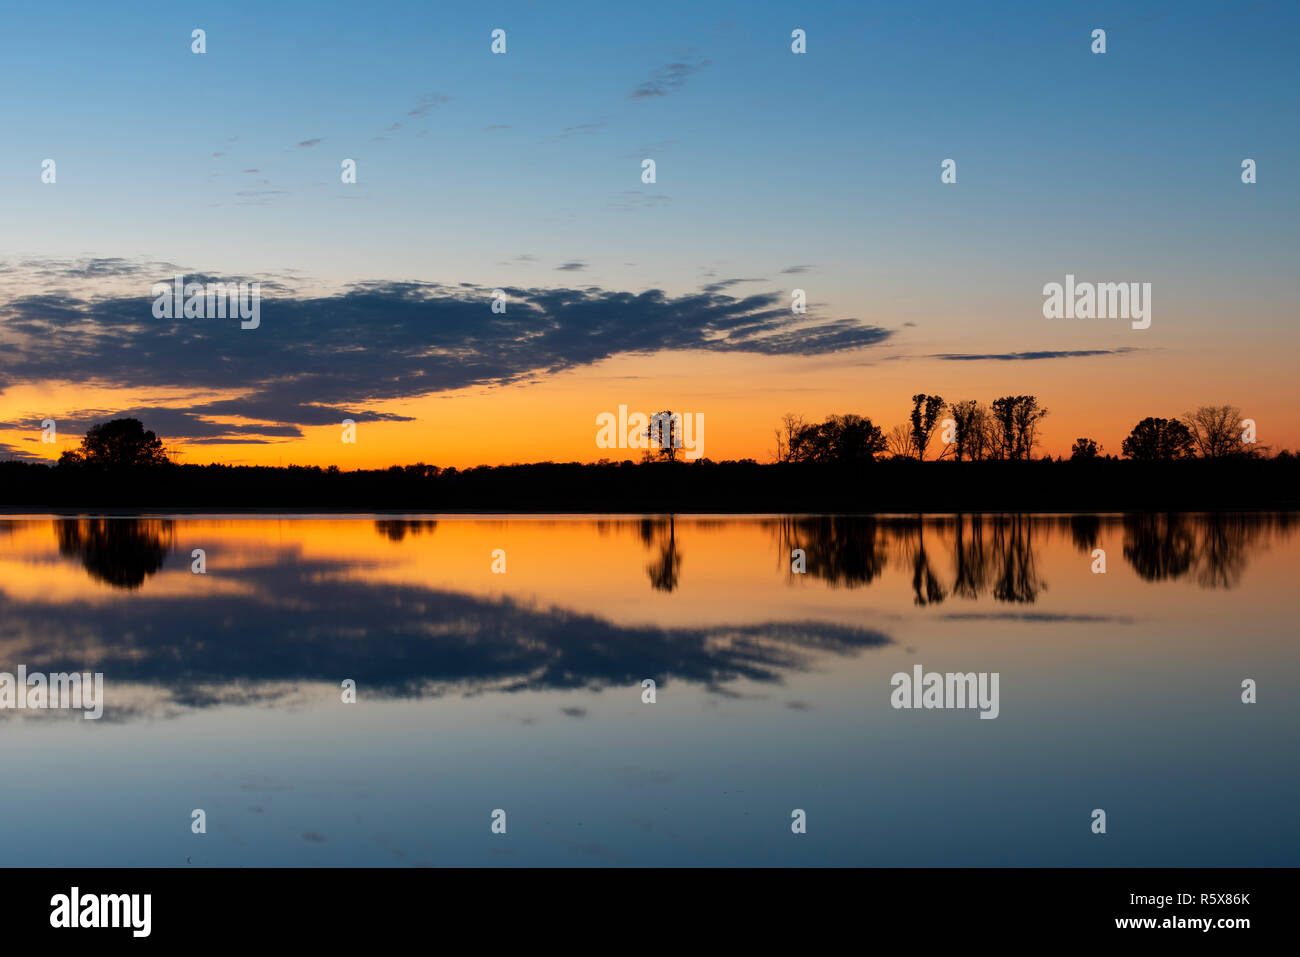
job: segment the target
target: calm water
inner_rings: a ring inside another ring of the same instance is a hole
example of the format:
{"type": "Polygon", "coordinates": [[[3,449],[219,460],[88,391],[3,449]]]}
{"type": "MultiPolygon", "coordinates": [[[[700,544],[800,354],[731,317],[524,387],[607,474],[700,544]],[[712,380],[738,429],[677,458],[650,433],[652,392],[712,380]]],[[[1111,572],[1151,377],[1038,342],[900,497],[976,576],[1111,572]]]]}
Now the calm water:
{"type": "Polygon", "coordinates": [[[0,710],[0,748],[7,762],[0,811],[4,863],[92,865],[1298,865],[1300,842],[1300,656],[1295,619],[1300,516],[993,516],[926,519],[771,518],[335,517],[12,518],[0,521],[0,672],[103,671],[106,709],[98,722],[68,710],[0,710]],[[974,710],[894,710],[890,677],[920,664],[926,671],[999,673],[1000,717],[982,721],[974,710]],[[1258,681],[1258,704],[1241,703],[1243,679],[1258,681]],[[1107,834],[1090,833],[1092,809],[1107,811],[1107,834]],[[193,808],[207,812],[207,834],[191,834],[193,808]],[[490,833],[493,809],[506,810],[507,834],[490,833]],[[807,834],[790,833],[794,808],[807,812],[807,834]],[[206,550],[207,574],[191,573],[194,548],[206,550]],[[655,704],[641,702],[644,678],[658,682],[655,704]],[[790,571],[794,548],[806,551],[806,574],[790,571]],[[343,680],[356,681],[357,704],[341,702],[343,680]],[[1095,548],[1105,550],[1107,573],[1093,574],[1095,548]],[[505,574],[492,573],[495,549],[505,550],[505,574]]]}

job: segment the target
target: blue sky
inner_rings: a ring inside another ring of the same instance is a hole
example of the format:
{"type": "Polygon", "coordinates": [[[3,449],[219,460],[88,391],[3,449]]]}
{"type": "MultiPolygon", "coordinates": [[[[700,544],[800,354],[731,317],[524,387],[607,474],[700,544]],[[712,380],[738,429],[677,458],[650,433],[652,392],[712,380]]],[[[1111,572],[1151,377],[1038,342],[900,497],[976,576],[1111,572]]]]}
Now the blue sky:
{"type": "Polygon", "coordinates": [[[1041,233],[1059,230],[1086,256],[1145,255],[1147,271],[1224,253],[1234,265],[1266,266],[1295,240],[1296,193],[1285,170],[1296,149],[1296,119],[1295,5],[1169,4],[1134,13],[1131,4],[1006,4],[993,11],[968,4],[464,4],[315,2],[276,4],[55,4],[12,11],[0,45],[13,85],[4,105],[5,253],[140,255],[243,270],[299,268],[326,279],[417,277],[494,283],[500,260],[537,255],[536,273],[576,260],[612,283],[692,287],[700,271],[721,260],[762,273],[810,262],[847,269],[863,260],[914,276],[933,273],[938,256],[968,282],[988,267],[965,254],[973,242],[1037,270],[1046,265],[1041,233]],[[1268,195],[1244,224],[1235,168],[1243,155],[1257,159],[1268,195]],[[697,67],[661,97],[628,97],[674,61],[697,67]],[[958,160],[958,193],[936,189],[939,161],[958,160]],[[59,163],[58,191],[39,190],[39,161],[48,156],[59,163]],[[1198,238],[1207,217],[1234,241],[1211,251],[1198,238]],[[788,34],[795,25],[809,31],[809,54],[791,55],[788,34]],[[656,158],[659,182],[652,189],[639,182],[641,155],[656,158]],[[339,162],[358,160],[358,187],[339,184],[339,162]],[[1089,53],[1092,27],[1108,29],[1108,54],[1089,53]],[[490,55],[489,32],[507,29],[508,54],[490,55]],[[208,54],[190,54],[189,31],[207,30],[208,54]]]}

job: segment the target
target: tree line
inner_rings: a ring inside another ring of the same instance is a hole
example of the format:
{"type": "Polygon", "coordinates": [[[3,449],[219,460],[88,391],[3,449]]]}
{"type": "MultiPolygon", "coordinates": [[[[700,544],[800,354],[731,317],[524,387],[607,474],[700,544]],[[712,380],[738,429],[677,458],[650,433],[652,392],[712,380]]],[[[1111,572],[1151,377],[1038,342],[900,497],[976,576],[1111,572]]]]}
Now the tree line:
{"type": "MultiPolygon", "coordinates": [[[[1029,461],[1039,443],[1039,425],[1049,412],[1034,395],[1003,396],[986,405],[974,399],[948,403],[940,395],[915,394],[909,420],[885,433],[867,417],[856,414],[832,414],[820,422],[808,422],[801,416],[788,412],[775,432],[777,463],[858,464],[884,459],[924,461],[930,454],[934,460],[973,461],[1029,461]]],[[[1200,459],[1265,458],[1271,449],[1253,442],[1252,426],[1236,406],[1204,406],[1179,418],[1146,417],[1136,424],[1120,446],[1125,459],[1150,462],[1200,459]]],[[[158,436],[132,417],[90,426],[77,449],[64,450],[57,465],[62,469],[78,471],[83,467],[152,468],[170,465],[173,457],[158,436]]],[[[653,435],[645,460],[675,460],[679,445],[678,428],[671,412],[663,412],[661,432],[653,435]]],[[[1074,441],[1069,460],[1082,461],[1111,458],[1095,440],[1082,436],[1074,441]]],[[[421,464],[405,470],[417,469],[431,478],[442,470],[421,464]]]]}
{"type": "MultiPolygon", "coordinates": [[[[834,414],[819,422],[810,422],[799,415],[787,412],[775,432],[777,463],[857,463],[893,459],[969,461],[1029,461],[1040,442],[1039,426],[1050,411],[1033,395],[1001,396],[987,405],[977,400],[945,401],[941,396],[918,393],[912,397],[913,407],[908,421],[885,432],[868,418],[857,414],[834,414]]],[[[1234,405],[1203,406],[1178,418],[1147,417],[1138,422],[1120,445],[1123,458],[1140,461],[1165,461],[1194,458],[1214,459],[1266,457],[1271,448],[1254,443],[1253,426],[1234,405]]],[[[1078,437],[1071,446],[1071,461],[1111,458],[1094,438],[1078,437]]]]}

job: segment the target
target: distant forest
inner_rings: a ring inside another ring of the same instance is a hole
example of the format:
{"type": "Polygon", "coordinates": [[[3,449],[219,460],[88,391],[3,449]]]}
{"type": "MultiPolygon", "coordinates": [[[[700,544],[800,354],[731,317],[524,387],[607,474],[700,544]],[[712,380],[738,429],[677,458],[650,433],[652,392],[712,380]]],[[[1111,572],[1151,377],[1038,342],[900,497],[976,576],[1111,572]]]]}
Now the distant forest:
{"type": "Polygon", "coordinates": [[[129,510],[265,510],[702,513],[945,513],[949,512],[1283,510],[1300,508],[1300,457],[1241,441],[1241,413],[1229,406],[1204,408],[1182,420],[1142,419],[1124,443],[1125,458],[1108,457],[1092,439],[1077,439],[1070,459],[1034,458],[1035,425],[1046,413],[1032,396],[994,401],[992,409],[951,406],[953,418],[941,419],[946,404],[937,396],[918,395],[911,427],[895,429],[893,440],[862,416],[832,416],[817,424],[788,415],[777,433],[777,462],[683,460],[669,411],[654,447],[644,450],[640,461],[532,464],[455,469],[421,463],[378,470],[175,464],[157,436],[136,419],[119,419],[90,428],[78,449],[65,452],[57,465],[19,461],[0,462],[0,509],[129,510]],[[926,461],[931,437],[942,427],[955,433],[940,442],[938,455],[926,461]]]}

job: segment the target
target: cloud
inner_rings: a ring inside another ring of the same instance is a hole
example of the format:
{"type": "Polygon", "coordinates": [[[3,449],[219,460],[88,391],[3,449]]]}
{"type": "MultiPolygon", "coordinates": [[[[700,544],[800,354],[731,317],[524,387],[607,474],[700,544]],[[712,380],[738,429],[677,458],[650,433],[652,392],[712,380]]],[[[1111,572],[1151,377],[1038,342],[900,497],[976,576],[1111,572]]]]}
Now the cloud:
{"type": "Polygon", "coordinates": [[[925,357],[949,361],[978,361],[982,360],[1005,361],[1014,361],[1097,356],[1102,355],[1118,355],[1138,351],[1131,347],[1123,347],[1118,349],[1037,351],[1025,352],[979,354],[935,354],[925,357]]]}
{"type": "Polygon", "coordinates": [[[639,190],[626,190],[611,194],[608,204],[610,208],[621,210],[628,210],[644,208],[652,208],[668,204],[672,198],[664,194],[648,194],[639,190]]]}
{"type": "Polygon", "coordinates": [[[790,267],[781,271],[784,274],[797,274],[804,273],[813,268],[811,265],[799,265],[790,267]]]}
{"type": "MultiPolygon", "coordinates": [[[[502,385],[553,372],[589,366],[618,354],[695,350],[766,355],[824,355],[883,343],[892,332],[854,319],[820,320],[791,314],[783,292],[760,292],[735,298],[720,285],[674,296],[657,289],[631,292],[599,288],[508,288],[509,313],[491,313],[492,289],[471,284],[383,281],[355,283],[334,294],[300,294],[268,277],[261,287],[260,329],[242,330],[237,319],[153,319],[150,285],[171,280],[170,270],[138,276],[140,294],[105,295],[93,280],[84,296],[63,292],[0,298],[0,388],[58,380],[117,388],[187,391],[204,398],[187,403],[159,434],[200,438],[227,438],[243,432],[207,419],[237,416],[281,426],[309,426],[383,415],[371,409],[377,403],[472,387],[502,385]]],[[[189,282],[221,281],[188,270],[189,282]]],[[[278,434],[258,425],[257,434],[278,434]]]]}
{"type": "Polygon", "coordinates": [[[1124,616],[1117,616],[1086,614],[997,612],[995,613],[958,613],[940,614],[939,618],[959,621],[978,620],[1024,621],[1038,623],[1097,623],[1126,624],[1133,623],[1134,619],[1124,616]]]}
{"type": "Polygon", "coordinates": [[[297,148],[310,148],[324,141],[322,138],[313,138],[302,141],[297,144],[297,148]]]}
{"type": "Polygon", "coordinates": [[[639,160],[666,151],[680,142],[678,139],[670,139],[655,142],[642,146],[637,150],[631,153],[625,154],[626,158],[639,160]]]}
{"type": "Polygon", "coordinates": [[[0,461],[13,460],[31,462],[44,462],[48,459],[30,453],[25,450],[4,443],[0,443],[0,461]]]}
{"type": "Polygon", "coordinates": [[[702,288],[705,293],[711,293],[718,292],[731,286],[743,283],[764,282],[767,280],[760,278],[732,278],[708,284],[702,288]]]}
{"type": "Polygon", "coordinates": [[[602,119],[598,121],[589,123],[582,123],[575,126],[567,127],[559,134],[559,138],[567,138],[572,136],[589,135],[600,129],[606,124],[607,120],[602,119]]]}
{"type": "Polygon", "coordinates": [[[419,97],[418,105],[407,113],[408,116],[424,116],[440,105],[449,102],[450,98],[441,94],[425,94],[419,97]]]}
{"type": "Polygon", "coordinates": [[[701,59],[692,51],[682,58],[654,71],[650,79],[637,86],[629,95],[629,99],[641,99],[666,96],[682,88],[691,75],[708,66],[710,61],[701,59]]]}
{"type": "Polygon", "coordinates": [[[567,271],[565,272],[580,271],[587,268],[587,264],[580,261],[571,261],[556,267],[556,271],[567,271]]]}
{"type": "MultiPolygon", "coordinates": [[[[380,697],[410,697],[637,686],[645,675],[717,689],[742,681],[775,684],[832,656],[847,659],[893,644],[892,636],[872,628],[810,620],[690,625],[626,625],[568,608],[542,609],[504,597],[486,597],[411,583],[373,583],[360,574],[364,563],[304,557],[295,543],[262,551],[223,571],[222,593],[195,588],[134,592],[131,605],[72,602],[54,615],[47,596],[0,593],[0,651],[42,673],[72,671],[89,659],[121,685],[142,684],[156,689],[163,705],[193,710],[228,703],[292,704],[291,686],[328,681],[343,673],[380,697]],[[264,654],[266,634],[277,635],[276,654],[264,654]],[[364,655],[358,656],[356,634],[369,634],[364,655]]],[[[188,574],[189,554],[170,522],[122,520],[109,531],[74,519],[52,522],[50,549],[62,562],[80,562],[89,576],[126,588],[160,572],[188,574]]],[[[132,718],[131,705],[109,705],[104,720],[132,718]]]]}
{"type": "MultiPolygon", "coordinates": [[[[144,406],[146,407],[78,410],[61,414],[56,417],[57,425],[61,434],[84,435],[91,425],[119,418],[136,418],[161,437],[199,442],[215,442],[223,439],[231,441],[248,441],[241,437],[254,435],[287,438],[301,437],[301,430],[293,425],[238,425],[217,423],[206,421],[192,411],[162,406],[144,406]]],[[[0,423],[2,428],[18,428],[28,423],[13,421],[0,423]]]]}
{"type": "Polygon", "coordinates": [[[104,280],[113,278],[155,276],[162,272],[175,273],[180,267],[166,261],[132,261],[117,257],[104,257],[69,261],[41,259],[24,259],[15,266],[6,263],[0,269],[4,273],[20,273],[30,278],[81,280],[104,280]]]}

